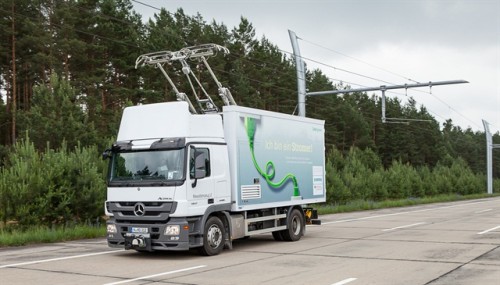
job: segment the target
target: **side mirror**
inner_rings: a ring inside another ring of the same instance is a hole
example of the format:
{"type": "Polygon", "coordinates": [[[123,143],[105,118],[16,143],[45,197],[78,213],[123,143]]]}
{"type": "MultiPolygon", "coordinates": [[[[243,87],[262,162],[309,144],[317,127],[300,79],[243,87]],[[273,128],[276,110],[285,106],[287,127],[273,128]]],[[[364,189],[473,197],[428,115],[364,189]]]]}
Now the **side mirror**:
{"type": "Polygon", "coordinates": [[[106,149],[102,154],[102,159],[105,160],[111,158],[112,155],[111,150],[112,149],[106,149]]]}

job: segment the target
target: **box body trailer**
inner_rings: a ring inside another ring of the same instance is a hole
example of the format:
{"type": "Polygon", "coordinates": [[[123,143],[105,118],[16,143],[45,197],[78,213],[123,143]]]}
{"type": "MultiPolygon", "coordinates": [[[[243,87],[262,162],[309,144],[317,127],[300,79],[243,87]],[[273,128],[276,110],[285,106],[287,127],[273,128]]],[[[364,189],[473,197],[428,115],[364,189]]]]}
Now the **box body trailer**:
{"type": "Polygon", "coordinates": [[[110,160],[107,183],[108,187],[105,209],[109,219],[107,223],[107,238],[109,246],[142,251],[199,249],[204,255],[216,255],[225,248],[232,248],[232,240],[258,234],[271,233],[276,240],[296,241],[304,234],[306,223],[319,221],[314,210],[303,206],[308,204],[326,202],[324,148],[324,121],[238,106],[224,106],[222,112],[207,114],[191,114],[189,103],[180,101],[128,107],[124,109],[117,140],[105,154],[110,160]]]}
{"type": "Polygon", "coordinates": [[[271,207],[317,203],[325,201],[324,180],[324,125],[322,121],[237,106],[229,106],[224,108],[224,135],[228,146],[232,194],[234,201],[231,211],[251,210],[266,207],[271,207]]]}

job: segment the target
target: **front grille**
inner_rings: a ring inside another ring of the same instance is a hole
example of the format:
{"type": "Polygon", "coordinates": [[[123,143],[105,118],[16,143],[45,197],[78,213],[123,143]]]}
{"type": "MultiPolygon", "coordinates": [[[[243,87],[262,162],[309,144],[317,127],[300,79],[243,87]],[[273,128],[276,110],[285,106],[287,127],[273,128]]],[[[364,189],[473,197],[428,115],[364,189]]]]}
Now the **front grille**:
{"type": "Polygon", "coordinates": [[[174,212],[176,208],[177,202],[107,202],[108,211],[112,213],[117,222],[128,222],[132,223],[136,222],[152,224],[157,223],[166,223],[168,219],[170,214],[174,212]],[[143,205],[144,207],[142,215],[136,215],[134,209],[138,203],[143,205]]]}
{"type": "MultiPolygon", "coordinates": [[[[171,204],[174,202],[140,202],[146,206],[151,207],[157,207],[161,206],[165,204],[171,204]]],[[[123,207],[133,207],[139,202],[114,202],[123,207]]]]}

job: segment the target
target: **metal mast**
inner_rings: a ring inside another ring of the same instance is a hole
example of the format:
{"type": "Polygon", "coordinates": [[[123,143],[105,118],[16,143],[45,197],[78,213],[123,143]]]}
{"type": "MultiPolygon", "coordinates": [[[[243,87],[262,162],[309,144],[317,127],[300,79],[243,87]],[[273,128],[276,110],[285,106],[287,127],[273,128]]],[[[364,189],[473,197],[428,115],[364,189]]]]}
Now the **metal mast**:
{"type": "Polygon", "coordinates": [[[468,81],[462,80],[450,80],[448,81],[442,81],[423,83],[410,84],[394,85],[384,85],[376,87],[370,87],[353,89],[335,90],[324,91],[314,92],[307,92],[306,94],[307,96],[330,95],[342,94],[356,92],[382,91],[382,111],[381,118],[383,123],[390,121],[419,121],[419,120],[400,118],[390,118],[386,117],[385,98],[385,90],[404,89],[422,87],[429,87],[441,85],[460,84],[464,83],[468,83],[468,81]]]}
{"type": "Polygon", "coordinates": [[[305,103],[307,92],[306,94],[305,72],[305,68],[304,63],[301,56],[299,48],[296,34],[292,31],[288,29],[290,39],[292,44],[293,51],[295,56],[297,75],[298,100],[298,116],[305,117],[306,113],[305,103]]]}
{"type": "Polygon", "coordinates": [[[307,96],[328,95],[342,94],[354,92],[382,91],[382,113],[381,118],[383,123],[390,121],[395,121],[399,122],[408,121],[421,121],[423,120],[418,120],[399,118],[386,118],[385,99],[385,91],[393,89],[404,89],[422,87],[430,87],[440,85],[459,84],[468,82],[464,80],[457,80],[433,82],[424,83],[408,84],[394,85],[388,86],[384,85],[376,87],[372,87],[353,89],[336,90],[313,92],[306,92],[306,86],[305,67],[300,52],[296,35],[292,30],[288,30],[293,50],[295,56],[297,75],[298,99],[298,115],[305,117],[306,113],[305,106],[306,98],[307,96]]]}
{"type": "Polygon", "coordinates": [[[489,123],[483,119],[484,120],[482,120],[485,132],[486,138],[486,145],[487,167],[487,193],[492,195],[493,191],[493,183],[492,178],[493,174],[492,167],[492,150],[495,148],[500,148],[500,144],[493,144],[492,137],[492,135],[489,129],[489,123]]]}

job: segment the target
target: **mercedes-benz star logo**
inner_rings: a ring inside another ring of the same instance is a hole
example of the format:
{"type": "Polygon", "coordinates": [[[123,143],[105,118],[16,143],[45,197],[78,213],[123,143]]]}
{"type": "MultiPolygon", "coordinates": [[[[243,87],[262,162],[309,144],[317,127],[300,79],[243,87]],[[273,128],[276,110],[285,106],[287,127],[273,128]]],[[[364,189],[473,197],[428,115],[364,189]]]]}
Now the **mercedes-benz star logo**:
{"type": "Polygon", "coordinates": [[[142,203],[136,203],[134,207],[134,214],[137,216],[144,216],[145,212],[145,205],[142,203]]]}

